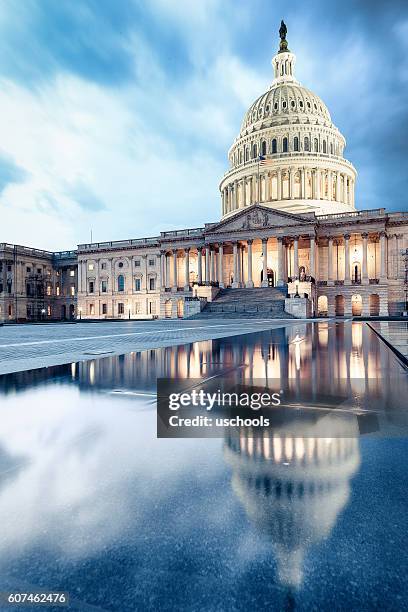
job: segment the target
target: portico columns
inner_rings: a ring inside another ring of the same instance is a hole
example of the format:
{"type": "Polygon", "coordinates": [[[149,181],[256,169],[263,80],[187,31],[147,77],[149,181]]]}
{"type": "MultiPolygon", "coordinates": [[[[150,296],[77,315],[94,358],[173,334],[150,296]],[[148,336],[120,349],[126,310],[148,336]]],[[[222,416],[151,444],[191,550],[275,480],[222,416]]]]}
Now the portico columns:
{"type": "Polygon", "coordinates": [[[368,268],[367,262],[368,260],[367,254],[368,250],[368,236],[367,232],[362,234],[363,246],[363,252],[362,273],[362,284],[364,285],[369,285],[368,268]]]}
{"type": "Polygon", "coordinates": [[[290,199],[294,199],[295,196],[294,191],[294,179],[295,169],[291,167],[289,170],[290,174],[290,193],[289,195],[290,199]]]}
{"type": "Polygon", "coordinates": [[[202,247],[198,247],[197,252],[198,250],[198,283],[201,284],[202,282],[202,247]]]}
{"type": "Polygon", "coordinates": [[[349,285],[351,284],[350,273],[350,251],[349,244],[350,234],[346,234],[344,235],[345,247],[345,264],[344,283],[345,285],[349,285]]]}
{"type": "Polygon", "coordinates": [[[205,279],[207,285],[210,281],[210,249],[209,245],[206,245],[205,252],[205,279]]]}
{"type": "Polygon", "coordinates": [[[295,237],[294,238],[294,277],[297,278],[299,277],[299,251],[298,247],[299,237],[297,236],[295,237]]]}
{"type": "Polygon", "coordinates": [[[283,261],[283,240],[282,236],[277,238],[278,244],[278,274],[277,285],[281,287],[284,283],[283,261]]]}
{"type": "Polygon", "coordinates": [[[247,258],[248,266],[248,279],[245,286],[251,288],[254,286],[252,275],[252,248],[253,240],[252,239],[248,240],[247,239],[248,251],[248,260],[247,258]]]}
{"type": "Polygon", "coordinates": [[[175,248],[173,251],[173,280],[172,291],[177,291],[178,284],[177,273],[177,251],[175,248]]]}
{"type": "Polygon", "coordinates": [[[315,237],[311,235],[310,240],[310,273],[311,277],[316,278],[316,248],[315,237]]]}
{"type": "Polygon", "coordinates": [[[238,271],[238,246],[237,242],[233,242],[233,279],[232,288],[238,288],[239,286],[238,271]]]}
{"type": "Polygon", "coordinates": [[[218,269],[219,279],[218,277],[219,282],[219,286],[220,288],[224,288],[223,275],[223,243],[219,244],[218,257],[218,269]]]}
{"type": "Polygon", "coordinates": [[[267,244],[268,240],[269,239],[266,238],[262,239],[262,244],[263,266],[263,271],[261,287],[266,287],[268,286],[267,271],[267,244]]]}
{"type": "Polygon", "coordinates": [[[190,248],[186,248],[184,249],[185,255],[185,282],[184,289],[188,291],[190,289],[189,274],[189,256],[190,248]]]}
{"type": "Polygon", "coordinates": [[[166,286],[166,256],[165,251],[160,251],[160,281],[161,279],[160,285],[163,290],[166,286]]]}
{"type": "Polygon", "coordinates": [[[282,198],[282,172],[280,168],[278,168],[277,173],[277,200],[281,200],[282,198]]]}
{"type": "Polygon", "coordinates": [[[381,232],[380,235],[380,281],[383,282],[386,280],[386,236],[385,232],[381,232]]]}
{"type": "Polygon", "coordinates": [[[328,283],[329,287],[334,285],[333,272],[333,237],[331,236],[329,237],[328,238],[328,283]]]}

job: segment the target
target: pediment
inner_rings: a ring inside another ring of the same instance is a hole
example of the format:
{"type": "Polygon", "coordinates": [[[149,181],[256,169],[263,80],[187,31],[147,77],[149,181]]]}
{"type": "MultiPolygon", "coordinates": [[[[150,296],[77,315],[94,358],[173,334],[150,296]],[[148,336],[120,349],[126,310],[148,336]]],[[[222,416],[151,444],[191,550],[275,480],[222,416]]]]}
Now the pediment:
{"type": "Polygon", "coordinates": [[[205,233],[223,233],[232,231],[259,229],[274,227],[293,227],[301,225],[309,225],[314,222],[314,219],[304,216],[271,209],[267,207],[259,205],[254,205],[236,213],[235,215],[217,224],[213,224],[206,229],[205,233]]]}

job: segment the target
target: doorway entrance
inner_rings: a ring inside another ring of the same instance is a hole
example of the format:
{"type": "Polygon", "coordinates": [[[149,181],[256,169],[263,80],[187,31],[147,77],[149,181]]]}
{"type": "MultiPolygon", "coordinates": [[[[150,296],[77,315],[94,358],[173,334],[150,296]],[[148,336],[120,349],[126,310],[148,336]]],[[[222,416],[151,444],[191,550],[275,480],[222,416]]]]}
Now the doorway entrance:
{"type": "MultiPolygon", "coordinates": [[[[267,277],[268,287],[274,287],[275,285],[275,276],[274,272],[271,268],[267,268],[267,277]]],[[[263,281],[263,270],[261,270],[261,285],[263,281]]]]}

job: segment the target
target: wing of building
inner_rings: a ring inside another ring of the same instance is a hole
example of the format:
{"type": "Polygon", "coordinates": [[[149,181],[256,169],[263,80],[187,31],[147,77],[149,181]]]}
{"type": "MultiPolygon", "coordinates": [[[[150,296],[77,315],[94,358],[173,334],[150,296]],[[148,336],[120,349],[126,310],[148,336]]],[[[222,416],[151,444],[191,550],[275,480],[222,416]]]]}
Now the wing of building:
{"type": "Polygon", "coordinates": [[[221,220],[203,227],[166,232],[155,237],[79,245],[75,252],[51,253],[14,245],[0,244],[0,321],[44,319],[106,319],[207,316],[276,316],[395,315],[407,310],[408,212],[390,213],[383,209],[356,211],[354,194],[357,175],[352,163],[344,157],[345,139],[333,122],[324,102],[295,79],[295,56],[289,49],[283,29],[278,52],[272,59],[274,77],[268,90],[258,97],[245,114],[239,133],[228,153],[229,167],[220,182],[221,220]]]}

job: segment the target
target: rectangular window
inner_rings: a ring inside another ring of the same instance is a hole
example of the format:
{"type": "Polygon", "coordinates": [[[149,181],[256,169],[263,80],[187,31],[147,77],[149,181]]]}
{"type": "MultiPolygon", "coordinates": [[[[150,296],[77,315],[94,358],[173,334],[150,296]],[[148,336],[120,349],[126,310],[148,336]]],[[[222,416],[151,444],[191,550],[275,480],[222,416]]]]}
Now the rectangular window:
{"type": "Polygon", "coordinates": [[[13,281],[9,280],[7,282],[7,293],[10,294],[12,293],[12,282],[13,281]]]}
{"type": "Polygon", "coordinates": [[[94,293],[94,281],[89,281],[89,293],[94,293]]]}
{"type": "Polygon", "coordinates": [[[107,282],[106,280],[102,280],[101,283],[101,291],[102,293],[106,293],[107,291],[107,282]]]}
{"type": "Polygon", "coordinates": [[[149,259],[149,266],[154,266],[155,264],[155,259],[153,258],[154,259],[149,259]]]}
{"type": "Polygon", "coordinates": [[[0,282],[0,293],[3,293],[4,287],[3,288],[3,284],[4,283],[0,282]]]}
{"type": "Polygon", "coordinates": [[[26,270],[27,273],[30,273],[31,272],[31,268],[29,267],[27,267],[26,270]]]}
{"type": "Polygon", "coordinates": [[[90,304],[89,309],[90,307],[90,315],[94,315],[95,313],[94,304],[90,304]]]}
{"type": "Polygon", "coordinates": [[[91,271],[95,270],[94,269],[94,264],[92,263],[91,262],[88,266],[88,270],[91,271]]]}
{"type": "Polygon", "coordinates": [[[47,296],[51,296],[51,285],[47,285],[47,291],[46,289],[47,295],[47,296]]]}
{"type": "Polygon", "coordinates": [[[7,266],[7,271],[10,272],[12,271],[12,266],[10,265],[7,266]]]}
{"type": "Polygon", "coordinates": [[[101,266],[101,268],[102,270],[106,270],[106,263],[102,263],[101,266]]]}
{"type": "Polygon", "coordinates": [[[135,281],[135,291],[137,292],[141,291],[141,280],[140,278],[136,278],[135,281]]]}
{"type": "Polygon", "coordinates": [[[152,315],[156,314],[156,302],[152,301],[149,304],[149,311],[152,315]]]}
{"type": "Polygon", "coordinates": [[[136,302],[135,305],[135,314],[140,314],[141,310],[141,306],[140,302],[136,302]]]}
{"type": "Polygon", "coordinates": [[[41,275],[42,271],[41,268],[37,268],[37,274],[40,275],[41,275]]]}
{"type": "Polygon", "coordinates": [[[154,278],[150,278],[149,281],[149,288],[151,291],[155,290],[155,280],[154,278]]]}
{"type": "Polygon", "coordinates": [[[56,287],[56,295],[59,296],[60,296],[60,287],[58,284],[56,287]]]}
{"type": "Polygon", "coordinates": [[[74,277],[75,275],[75,271],[74,270],[70,270],[70,277],[74,277]]]}
{"type": "Polygon", "coordinates": [[[71,285],[70,290],[70,294],[71,296],[75,296],[75,286],[73,285],[71,285]]]}
{"type": "Polygon", "coordinates": [[[124,314],[124,303],[119,303],[118,306],[118,314],[124,314]]]}
{"type": "Polygon", "coordinates": [[[104,303],[102,305],[102,314],[105,315],[107,314],[107,305],[108,304],[104,303]]]}
{"type": "Polygon", "coordinates": [[[135,260],[135,267],[140,267],[141,263],[140,260],[135,260]]]}
{"type": "Polygon", "coordinates": [[[51,316],[51,307],[52,306],[48,305],[47,310],[47,315],[50,316],[51,316]]]}

